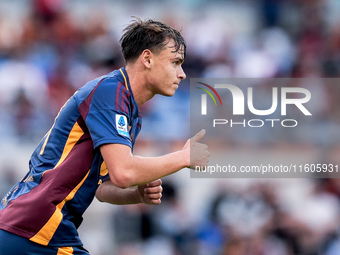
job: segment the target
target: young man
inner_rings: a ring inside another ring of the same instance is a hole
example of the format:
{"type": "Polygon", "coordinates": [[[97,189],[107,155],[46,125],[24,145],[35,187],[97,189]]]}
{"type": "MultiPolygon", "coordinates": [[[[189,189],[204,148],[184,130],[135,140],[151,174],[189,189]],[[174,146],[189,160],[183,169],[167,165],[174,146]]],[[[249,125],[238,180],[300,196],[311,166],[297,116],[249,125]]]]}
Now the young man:
{"type": "Polygon", "coordinates": [[[181,66],[185,58],[186,44],[180,33],[172,28],[160,22],[149,20],[144,21],[138,19],[127,27],[121,39],[121,44],[126,66],[89,82],[74,94],[61,109],[52,127],[42,140],[31,157],[27,175],[10,190],[2,200],[0,206],[0,255],[33,254],[88,254],[79,238],[77,230],[82,220],[82,215],[95,196],[100,201],[115,204],[127,204],[136,203],[159,204],[161,200],[161,178],[187,167],[207,166],[209,154],[207,146],[198,142],[204,135],[205,131],[201,131],[188,141],[181,150],[158,157],[139,157],[131,154],[137,136],[141,128],[141,117],[138,107],[156,95],[173,96],[181,80],[186,78],[181,66]]]}

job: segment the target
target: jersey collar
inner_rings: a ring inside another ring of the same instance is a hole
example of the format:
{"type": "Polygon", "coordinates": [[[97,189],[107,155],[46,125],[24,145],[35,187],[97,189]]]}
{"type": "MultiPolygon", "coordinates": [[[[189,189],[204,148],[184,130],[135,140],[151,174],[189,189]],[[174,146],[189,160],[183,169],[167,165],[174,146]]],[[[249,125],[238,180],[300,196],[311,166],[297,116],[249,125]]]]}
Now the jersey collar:
{"type": "Polygon", "coordinates": [[[129,80],[128,76],[124,67],[120,68],[119,70],[121,73],[124,79],[126,88],[131,94],[131,89],[129,80]]]}

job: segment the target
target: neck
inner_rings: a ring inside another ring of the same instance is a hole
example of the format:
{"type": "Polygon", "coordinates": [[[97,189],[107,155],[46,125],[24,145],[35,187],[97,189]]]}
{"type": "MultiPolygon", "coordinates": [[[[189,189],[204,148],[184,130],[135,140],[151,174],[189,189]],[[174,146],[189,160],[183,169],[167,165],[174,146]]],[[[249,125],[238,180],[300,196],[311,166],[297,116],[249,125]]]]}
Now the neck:
{"type": "Polygon", "coordinates": [[[131,65],[126,65],[125,69],[128,75],[130,83],[130,85],[134,98],[138,105],[139,106],[143,104],[152,98],[155,94],[149,89],[148,88],[148,84],[146,79],[142,70],[134,65],[129,64],[131,65]]]}

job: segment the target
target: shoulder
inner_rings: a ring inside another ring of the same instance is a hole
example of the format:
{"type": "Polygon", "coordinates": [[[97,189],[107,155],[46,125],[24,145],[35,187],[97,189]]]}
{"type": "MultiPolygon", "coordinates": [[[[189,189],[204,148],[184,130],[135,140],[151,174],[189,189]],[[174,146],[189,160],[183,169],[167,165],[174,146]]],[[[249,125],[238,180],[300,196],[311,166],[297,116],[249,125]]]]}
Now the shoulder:
{"type": "Polygon", "coordinates": [[[91,107],[94,111],[94,109],[100,109],[113,110],[119,112],[124,113],[128,115],[130,111],[131,94],[128,89],[124,81],[114,76],[106,76],[101,79],[97,84],[93,90],[92,94],[91,103],[91,107]]]}
{"type": "Polygon", "coordinates": [[[108,94],[112,95],[113,94],[124,94],[129,95],[130,93],[125,79],[120,70],[116,70],[108,74],[97,79],[97,83],[95,88],[94,89],[100,93],[108,94]]]}
{"type": "Polygon", "coordinates": [[[124,81],[122,81],[116,77],[106,77],[99,81],[97,85],[94,89],[94,96],[102,100],[109,100],[120,101],[128,99],[131,95],[129,91],[127,86],[124,81]]]}
{"type": "Polygon", "coordinates": [[[102,76],[90,81],[81,88],[76,95],[78,103],[81,107],[86,106],[87,110],[86,113],[90,110],[113,110],[126,113],[127,115],[130,110],[131,94],[124,78],[119,70],[116,70],[106,75],[102,76]]]}
{"type": "Polygon", "coordinates": [[[88,82],[82,87],[77,91],[75,95],[79,100],[78,102],[82,102],[87,99],[91,98],[91,102],[93,97],[98,97],[104,99],[108,97],[111,98],[114,94],[118,93],[119,94],[123,93],[125,94],[129,94],[123,78],[120,74],[119,70],[116,70],[108,74],[98,77],[88,82]]]}

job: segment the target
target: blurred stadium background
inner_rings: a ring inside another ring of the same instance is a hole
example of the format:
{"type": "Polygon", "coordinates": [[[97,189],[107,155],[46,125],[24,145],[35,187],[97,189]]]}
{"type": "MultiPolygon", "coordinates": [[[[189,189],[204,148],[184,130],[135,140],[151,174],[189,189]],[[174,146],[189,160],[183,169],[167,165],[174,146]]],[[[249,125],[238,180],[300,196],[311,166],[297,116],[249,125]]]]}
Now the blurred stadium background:
{"type": "MultiPolygon", "coordinates": [[[[0,196],[5,195],[9,188],[26,173],[29,158],[35,146],[51,125],[58,110],[75,90],[89,80],[123,65],[118,42],[124,27],[132,20],[131,16],[159,19],[181,30],[187,41],[188,52],[184,67],[188,79],[184,81],[173,98],[156,97],[142,107],[143,127],[135,152],[142,155],[158,155],[180,147],[190,135],[189,124],[189,78],[206,77],[246,77],[250,78],[277,77],[340,77],[340,1],[336,0],[170,0],[148,1],[126,0],[122,1],[98,0],[0,0],[0,196]]],[[[339,204],[340,200],[340,180],[333,179],[190,179],[189,171],[185,170],[164,179],[164,196],[162,206],[133,205],[129,206],[116,206],[94,202],[86,213],[80,233],[86,248],[94,255],[118,254],[123,255],[209,255],[333,255],[340,254],[339,204]]],[[[301,139],[285,140],[274,144],[283,156],[295,150],[312,149],[316,161],[330,162],[340,154],[339,137],[333,137],[339,129],[340,97],[340,86],[319,86],[317,82],[306,85],[319,99],[312,110],[323,132],[308,141],[301,139]],[[318,154],[320,147],[328,149],[326,154],[318,154]]],[[[268,137],[263,133],[256,142],[256,150],[268,149],[268,137]]],[[[239,142],[244,142],[242,137],[232,137],[231,150],[239,142]]]]}

